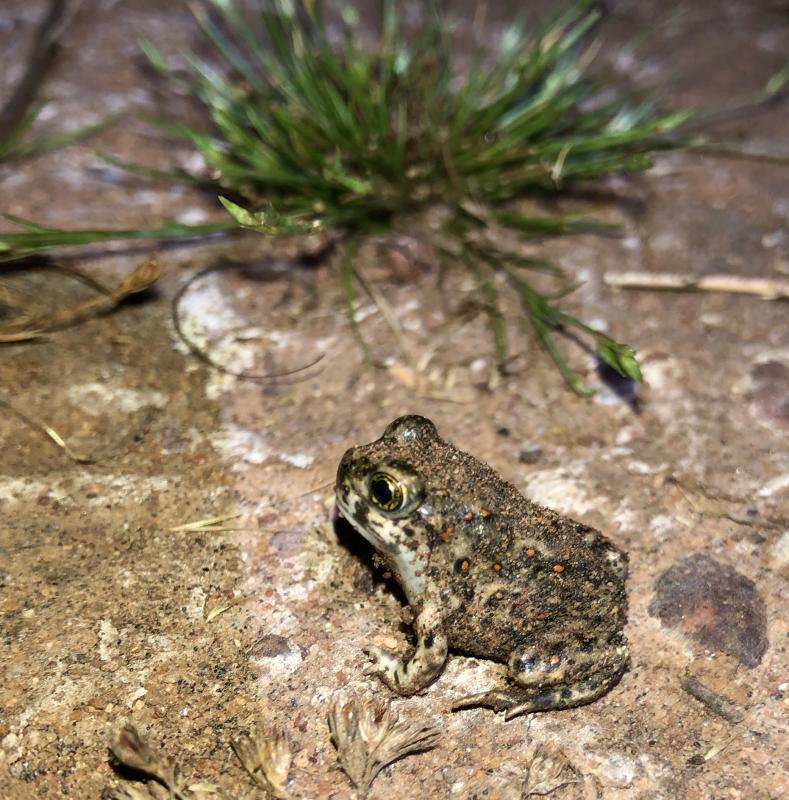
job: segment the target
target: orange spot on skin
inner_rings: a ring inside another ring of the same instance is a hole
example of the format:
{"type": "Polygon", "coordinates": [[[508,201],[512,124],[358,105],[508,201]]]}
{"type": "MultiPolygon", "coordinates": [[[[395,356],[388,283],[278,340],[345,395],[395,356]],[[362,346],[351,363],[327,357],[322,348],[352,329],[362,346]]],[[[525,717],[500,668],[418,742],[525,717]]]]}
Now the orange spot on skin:
{"type": "Polygon", "coordinates": [[[497,591],[495,594],[495,597],[500,600],[501,599],[503,598],[503,594],[501,592],[497,591]]]}
{"type": "Polygon", "coordinates": [[[491,516],[491,512],[487,510],[483,510],[479,513],[483,519],[487,519],[491,516]]]}
{"type": "Polygon", "coordinates": [[[552,655],[550,659],[550,661],[551,665],[555,665],[559,663],[560,659],[558,655],[552,655]]]}
{"type": "Polygon", "coordinates": [[[560,564],[556,564],[553,568],[554,572],[559,573],[563,572],[565,569],[564,565],[560,564]]]}
{"type": "Polygon", "coordinates": [[[468,560],[463,560],[460,566],[460,567],[462,571],[466,571],[470,568],[470,564],[468,560]]]}
{"type": "Polygon", "coordinates": [[[501,564],[497,563],[496,562],[493,566],[493,568],[495,572],[499,572],[501,569],[501,564]]]}
{"type": "Polygon", "coordinates": [[[469,511],[464,516],[464,520],[467,521],[471,521],[473,518],[473,513],[469,511]]]}
{"type": "Polygon", "coordinates": [[[531,558],[535,556],[536,552],[537,551],[533,548],[528,548],[526,551],[526,555],[531,558]]]}

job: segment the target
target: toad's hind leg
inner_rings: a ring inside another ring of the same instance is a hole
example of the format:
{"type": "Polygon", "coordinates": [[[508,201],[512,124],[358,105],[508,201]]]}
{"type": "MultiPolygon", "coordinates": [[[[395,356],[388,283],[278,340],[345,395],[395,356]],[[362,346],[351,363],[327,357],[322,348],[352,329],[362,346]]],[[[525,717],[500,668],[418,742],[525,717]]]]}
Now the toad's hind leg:
{"type": "Polygon", "coordinates": [[[505,712],[506,719],[525,713],[549,710],[559,710],[592,702],[607,692],[620,678],[628,663],[627,646],[623,643],[611,644],[588,653],[576,653],[571,657],[554,656],[542,662],[532,654],[514,653],[508,663],[511,685],[465,698],[453,705],[453,710],[481,706],[505,712]]]}
{"type": "Polygon", "coordinates": [[[598,677],[589,677],[571,685],[560,685],[553,687],[536,690],[524,690],[520,700],[514,703],[506,709],[505,716],[507,720],[524,713],[552,710],[560,710],[590,703],[602,696],[618,681],[621,675],[621,671],[613,675],[598,677]]]}

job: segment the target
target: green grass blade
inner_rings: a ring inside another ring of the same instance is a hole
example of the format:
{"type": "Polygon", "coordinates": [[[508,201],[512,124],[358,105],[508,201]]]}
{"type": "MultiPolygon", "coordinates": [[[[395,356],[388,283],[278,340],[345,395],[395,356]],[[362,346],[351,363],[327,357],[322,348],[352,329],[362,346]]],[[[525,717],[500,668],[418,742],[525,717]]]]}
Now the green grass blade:
{"type": "MultiPolygon", "coordinates": [[[[147,178],[213,187],[231,218],[205,226],[164,225],[146,230],[56,230],[20,220],[21,232],[0,235],[0,258],[15,258],[55,247],[126,238],[170,238],[244,227],[269,235],[296,235],[318,230],[330,231],[340,244],[339,277],[351,331],[370,362],[374,360],[355,317],[357,287],[365,285],[355,263],[364,235],[405,229],[426,212],[425,238],[446,261],[473,274],[499,363],[506,358],[508,345],[501,291],[516,292],[524,317],[570,386],[582,395],[592,392],[568,365],[556,341],[556,331],[568,326],[593,339],[599,359],[634,379],[640,374],[634,351],[558,308],[557,299],[574,281],[542,258],[498,250],[496,232],[505,232],[507,241],[580,234],[612,234],[616,228],[574,214],[542,213],[532,201],[615,173],[647,169],[655,154],[688,145],[688,126],[700,119],[684,111],[663,113],[619,86],[601,81],[590,68],[594,32],[602,17],[596,3],[570,0],[561,12],[537,25],[515,20],[491,49],[459,55],[436,3],[425,4],[416,29],[395,0],[383,0],[378,40],[369,47],[361,29],[361,2],[338,0],[336,14],[324,17],[321,0],[205,0],[191,8],[208,49],[185,54],[186,69],[171,69],[167,56],[146,38],[139,43],[153,69],[188,95],[204,110],[205,125],[154,119],[159,129],[187,143],[204,158],[211,180],[177,170],[156,170],[110,158],[110,163],[147,178]],[[527,270],[542,272],[541,280],[552,284],[538,292],[527,270]],[[497,271],[508,276],[503,288],[496,282],[497,271]]],[[[770,80],[761,99],[783,90],[789,71],[770,80]]]]}
{"type": "Polygon", "coordinates": [[[174,222],[166,223],[154,228],[126,229],[95,229],[65,230],[50,228],[10,215],[6,214],[4,218],[26,229],[25,233],[0,233],[0,261],[15,260],[52,249],[111,241],[157,239],[178,239],[232,231],[238,229],[238,224],[234,221],[227,221],[197,225],[190,225],[174,222]]]}

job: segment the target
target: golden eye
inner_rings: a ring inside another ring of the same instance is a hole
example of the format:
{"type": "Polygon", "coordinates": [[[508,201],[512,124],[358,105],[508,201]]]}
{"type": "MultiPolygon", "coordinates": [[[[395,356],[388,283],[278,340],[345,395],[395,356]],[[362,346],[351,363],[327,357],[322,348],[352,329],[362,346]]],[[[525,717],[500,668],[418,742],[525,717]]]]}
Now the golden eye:
{"type": "Polygon", "coordinates": [[[377,473],[370,479],[369,490],[370,498],[373,503],[383,509],[389,511],[399,510],[403,506],[404,500],[404,490],[400,483],[393,477],[384,473],[377,473]]]}

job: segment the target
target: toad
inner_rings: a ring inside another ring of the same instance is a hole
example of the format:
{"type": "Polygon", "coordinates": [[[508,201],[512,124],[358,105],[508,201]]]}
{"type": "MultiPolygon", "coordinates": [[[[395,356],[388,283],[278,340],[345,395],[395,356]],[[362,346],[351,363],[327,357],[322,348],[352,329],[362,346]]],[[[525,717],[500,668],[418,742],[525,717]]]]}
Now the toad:
{"type": "Polygon", "coordinates": [[[340,512],[381,556],[405,592],[412,614],[416,646],[406,660],[372,645],[364,650],[371,661],[364,673],[377,675],[391,691],[404,696],[419,692],[439,675],[450,651],[506,664],[507,676],[500,685],[457,701],[455,709],[478,706],[506,712],[507,719],[522,713],[568,708],[595,701],[616,683],[628,664],[628,649],[623,629],[626,622],[628,557],[600,532],[528,500],[490,467],[441,438],[431,420],[413,415],[395,419],[377,441],[347,450],[339,465],[335,493],[340,512]]]}

